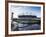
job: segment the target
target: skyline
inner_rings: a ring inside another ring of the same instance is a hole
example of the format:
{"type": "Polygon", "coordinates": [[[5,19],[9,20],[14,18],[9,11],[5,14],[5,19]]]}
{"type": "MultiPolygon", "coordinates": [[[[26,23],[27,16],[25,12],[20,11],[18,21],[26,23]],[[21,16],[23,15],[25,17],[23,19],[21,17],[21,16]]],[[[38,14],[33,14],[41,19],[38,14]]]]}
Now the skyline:
{"type": "Polygon", "coordinates": [[[17,6],[11,5],[10,9],[11,10],[9,11],[14,13],[13,18],[16,18],[14,17],[18,18],[18,15],[34,15],[38,17],[41,17],[41,7],[31,6],[17,6]]]}

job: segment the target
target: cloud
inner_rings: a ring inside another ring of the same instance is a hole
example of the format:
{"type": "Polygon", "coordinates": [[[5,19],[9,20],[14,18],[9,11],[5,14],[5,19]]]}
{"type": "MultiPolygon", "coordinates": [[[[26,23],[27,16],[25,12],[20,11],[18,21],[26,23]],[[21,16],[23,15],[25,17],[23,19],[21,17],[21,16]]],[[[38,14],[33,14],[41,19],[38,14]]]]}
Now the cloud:
{"type": "Polygon", "coordinates": [[[41,13],[39,8],[35,7],[27,6],[11,6],[11,12],[15,13],[14,14],[14,19],[15,17],[18,18],[18,15],[24,15],[22,14],[29,15],[37,15],[35,16],[40,17],[41,13]],[[37,9],[34,9],[35,8],[37,9]]]}

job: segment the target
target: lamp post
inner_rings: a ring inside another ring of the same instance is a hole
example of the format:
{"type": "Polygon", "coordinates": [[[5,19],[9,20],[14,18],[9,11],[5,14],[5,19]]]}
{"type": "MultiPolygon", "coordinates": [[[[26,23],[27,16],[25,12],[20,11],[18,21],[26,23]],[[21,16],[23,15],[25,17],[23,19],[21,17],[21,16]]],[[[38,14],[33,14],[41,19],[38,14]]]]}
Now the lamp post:
{"type": "Polygon", "coordinates": [[[13,22],[13,15],[14,13],[12,11],[11,19],[13,22]]]}
{"type": "Polygon", "coordinates": [[[11,15],[11,21],[12,19],[11,24],[11,30],[14,30],[12,28],[14,27],[13,22],[13,13],[14,15],[13,11],[11,15]]]}

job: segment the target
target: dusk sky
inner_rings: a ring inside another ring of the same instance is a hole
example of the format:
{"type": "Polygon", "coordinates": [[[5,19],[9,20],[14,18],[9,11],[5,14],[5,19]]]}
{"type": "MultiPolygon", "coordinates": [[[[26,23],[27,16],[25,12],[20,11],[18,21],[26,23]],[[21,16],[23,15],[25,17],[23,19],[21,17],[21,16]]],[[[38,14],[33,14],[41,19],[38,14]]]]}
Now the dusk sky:
{"type": "Polygon", "coordinates": [[[10,9],[10,11],[14,13],[14,16],[12,17],[16,18],[14,17],[18,18],[18,15],[34,15],[38,17],[41,17],[41,7],[29,6],[16,6],[12,5],[10,9]]]}

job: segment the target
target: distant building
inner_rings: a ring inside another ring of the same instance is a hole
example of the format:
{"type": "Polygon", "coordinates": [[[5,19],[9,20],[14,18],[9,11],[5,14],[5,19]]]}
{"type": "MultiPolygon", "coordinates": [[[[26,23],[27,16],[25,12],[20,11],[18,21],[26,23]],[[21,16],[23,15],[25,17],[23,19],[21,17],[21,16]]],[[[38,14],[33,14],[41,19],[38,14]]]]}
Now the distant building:
{"type": "Polygon", "coordinates": [[[32,19],[35,24],[35,20],[36,22],[40,20],[41,19],[36,16],[30,15],[19,15],[18,18],[14,18],[13,21],[14,21],[25,24],[32,23],[32,19]]]}
{"type": "Polygon", "coordinates": [[[22,18],[38,18],[36,16],[32,15],[20,15],[17,17],[22,18]]]}

